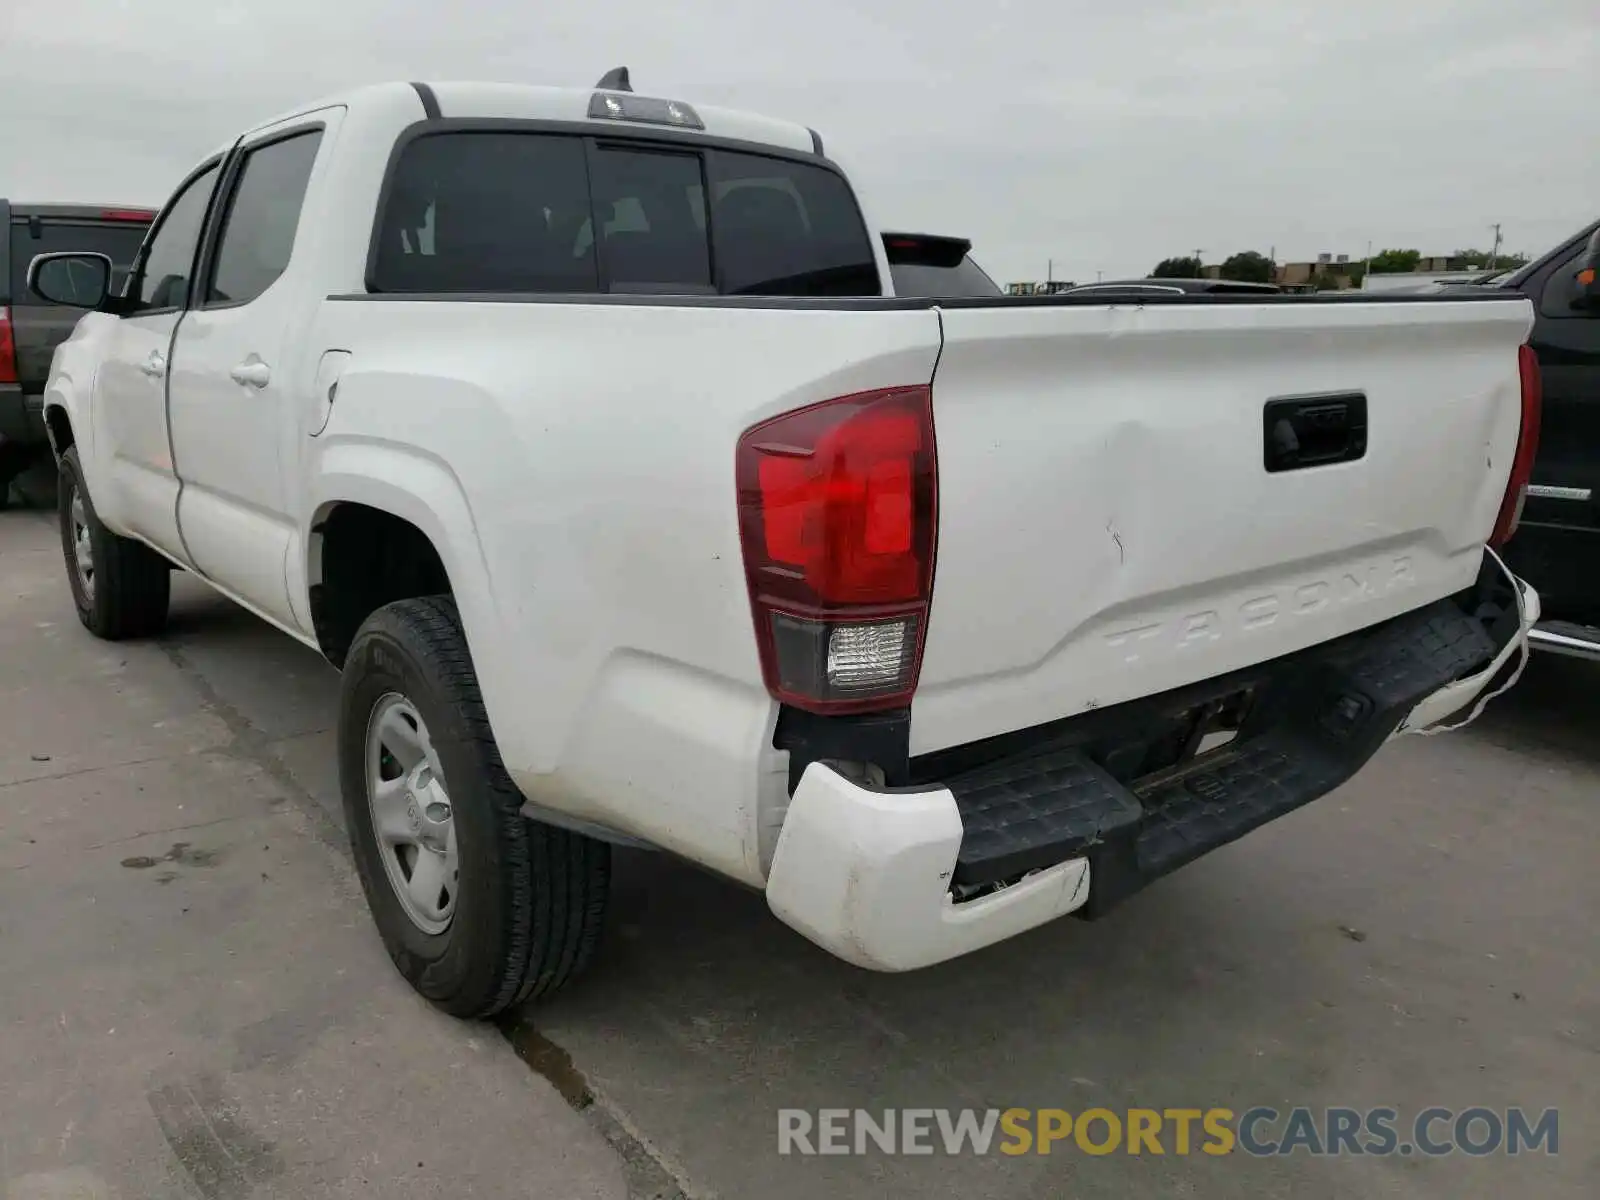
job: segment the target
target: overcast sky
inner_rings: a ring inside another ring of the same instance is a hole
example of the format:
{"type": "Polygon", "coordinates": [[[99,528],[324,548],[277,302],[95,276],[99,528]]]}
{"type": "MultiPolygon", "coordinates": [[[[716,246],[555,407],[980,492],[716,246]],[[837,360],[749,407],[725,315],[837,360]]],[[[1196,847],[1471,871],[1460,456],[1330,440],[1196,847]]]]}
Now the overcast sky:
{"type": "Polygon", "coordinates": [[[1050,258],[1058,279],[1144,275],[1160,257],[1202,248],[1208,262],[1247,247],[1291,260],[1400,245],[1437,253],[1487,244],[1501,221],[1507,249],[1539,252],[1600,214],[1600,0],[585,0],[0,0],[0,196],[158,204],[186,169],[241,128],[325,93],[381,79],[486,79],[589,86],[610,66],[629,65],[637,91],[750,109],[818,127],[884,224],[972,237],[978,256],[1000,281],[1043,278],[1050,258]]]}

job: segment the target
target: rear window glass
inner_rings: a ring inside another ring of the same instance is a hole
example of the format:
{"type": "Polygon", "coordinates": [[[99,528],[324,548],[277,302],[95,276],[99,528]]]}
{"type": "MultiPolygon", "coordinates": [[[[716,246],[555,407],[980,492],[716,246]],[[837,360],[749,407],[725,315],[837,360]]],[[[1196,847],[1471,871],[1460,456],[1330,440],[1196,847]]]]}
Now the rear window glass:
{"type": "Polygon", "coordinates": [[[707,156],[712,192],[712,225],[721,292],[732,294],[807,296],[866,296],[882,294],[875,257],[857,205],[845,181],[832,171],[802,163],[750,154],[714,151],[707,156]]]}
{"type": "Polygon", "coordinates": [[[148,229],[146,225],[135,222],[113,224],[105,223],[72,223],[55,220],[45,220],[38,223],[39,237],[34,237],[27,220],[13,220],[10,245],[11,261],[10,290],[13,304],[45,306],[50,302],[28,292],[27,285],[28,264],[37,254],[63,252],[105,253],[113,262],[112,291],[118,294],[148,229]]]}
{"type": "Polygon", "coordinates": [[[831,170],[754,154],[587,142],[580,137],[514,132],[429,134],[402,151],[380,219],[371,282],[378,291],[455,293],[490,292],[876,296],[882,290],[865,228],[847,184],[831,170]]]}
{"type": "MultiPolygon", "coordinates": [[[[601,230],[599,250],[601,273],[610,291],[656,293],[713,293],[699,155],[601,147],[594,155],[592,177],[593,208],[601,230]]],[[[580,235],[580,248],[594,239],[588,225],[580,235]]]]}
{"type": "Polygon", "coordinates": [[[930,297],[937,298],[997,296],[1003,294],[1001,288],[970,258],[965,258],[954,268],[912,263],[890,264],[896,295],[904,297],[930,297]]]}

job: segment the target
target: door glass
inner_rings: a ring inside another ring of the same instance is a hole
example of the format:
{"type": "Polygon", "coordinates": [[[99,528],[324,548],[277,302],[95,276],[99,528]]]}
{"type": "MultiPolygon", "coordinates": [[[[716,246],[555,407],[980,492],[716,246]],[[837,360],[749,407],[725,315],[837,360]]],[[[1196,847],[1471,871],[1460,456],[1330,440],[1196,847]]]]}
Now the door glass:
{"type": "Polygon", "coordinates": [[[542,134],[473,131],[432,134],[410,141],[401,152],[380,216],[370,284],[375,291],[410,293],[513,292],[583,294],[598,291],[593,245],[578,244],[579,231],[590,219],[590,204],[584,145],[580,138],[542,134]]]}
{"type": "Polygon", "coordinates": [[[148,245],[138,286],[135,311],[181,307],[187,302],[188,287],[194,269],[196,253],[209,202],[218,178],[218,167],[214,165],[195,178],[175,199],[167,210],[148,245]]]}
{"type": "Polygon", "coordinates": [[[246,152],[232,192],[204,302],[208,305],[248,303],[262,294],[287,270],[311,173],[323,133],[319,129],[268,143],[246,152]]]}

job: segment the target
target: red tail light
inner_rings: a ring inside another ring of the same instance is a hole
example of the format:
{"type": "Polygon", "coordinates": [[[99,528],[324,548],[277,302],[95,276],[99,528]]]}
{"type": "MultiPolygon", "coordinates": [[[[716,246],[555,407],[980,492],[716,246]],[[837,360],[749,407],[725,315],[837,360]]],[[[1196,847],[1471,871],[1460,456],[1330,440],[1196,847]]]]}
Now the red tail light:
{"type": "Polygon", "coordinates": [[[0,306],[0,384],[14,384],[18,382],[18,378],[15,355],[15,345],[9,307],[0,306]]]}
{"type": "Polygon", "coordinates": [[[932,587],[937,497],[937,471],[930,388],[921,386],[857,393],[785,414],[748,430],[740,439],[736,457],[740,533],[765,684],[776,700],[818,713],[856,712],[909,705],[917,683],[932,587]]]}
{"type": "Polygon", "coordinates": [[[1542,391],[1540,371],[1536,355],[1528,344],[1519,347],[1519,367],[1521,383],[1521,425],[1507,488],[1489,545],[1497,548],[1509,541],[1519,524],[1538,448],[1541,421],[1542,391]]]}
{"type": "Polygon", "coordinates": [[[106,220],[122,222],[147,223],[153,222],[155,215],[154,210],[130,209],[109,209],[101,211],[100,217],[106,220]]]}

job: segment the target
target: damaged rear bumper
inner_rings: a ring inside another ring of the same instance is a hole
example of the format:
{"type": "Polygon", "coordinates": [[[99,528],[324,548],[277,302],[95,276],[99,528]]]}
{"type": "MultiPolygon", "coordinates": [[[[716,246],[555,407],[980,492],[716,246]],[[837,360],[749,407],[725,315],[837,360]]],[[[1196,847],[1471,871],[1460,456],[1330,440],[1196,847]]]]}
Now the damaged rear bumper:
{"type": "Polygon", "coordinates": [[[868,969],[902,972],[957,957],[1074,911],[1093,917],[1162,876],[1331,791],[1353,776],[1389,738],[1446,721],[1507,679],[1522,660],[1539,608],[1537,594],[1522,584],[1520,604],[1506,574],[1488,562],[1476,588],[1342,639],[1217,680],[941,755],[923,784],[880,790],[852,781],[820,760],[807,766],[794,790],[765,887],[769,905],[782,920],[837,956],[868,969]],[[1156,771],[1130,774],[1128,747],[1146,754],[1152,733],[1247,694],[1252,698],[1229,745],[1156,771]]]}

